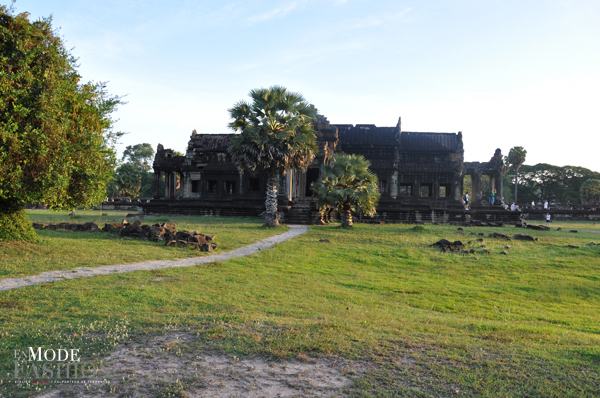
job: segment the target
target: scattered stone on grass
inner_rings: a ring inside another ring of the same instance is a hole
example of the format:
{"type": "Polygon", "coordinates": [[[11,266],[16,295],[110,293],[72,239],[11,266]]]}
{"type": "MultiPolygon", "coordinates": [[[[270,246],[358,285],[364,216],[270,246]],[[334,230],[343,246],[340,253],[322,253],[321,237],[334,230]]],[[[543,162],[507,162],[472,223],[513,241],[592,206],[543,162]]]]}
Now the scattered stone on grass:
{"type": "Polygon", "coordinates": [[[558,230],[556,231],[562,231],[562,228],[560,227],[556,229],[558,230]]]}
{"type": "Polygon", "coordinates": [[[513,247],[511,245],[507,245],[506,244],[505,249],[510,249],[513,247]]]}
{"type": "Polygon", "coordinates": [[[570,230],[569,232],[573,233],[577,233],[579,231],[577,230],[570,230]]]}
{"type": "Polygon", "coordinates": [[[494,238],[501,238],[505,239],[509,238],[506,234],[494,232],[495,233],[491,233],[487,236],[494,238]]]}
{"type": "Polygon", "coordinates": [[[328,243],[329,243],[331,242],[327,239],[320,239],[319,242],[328,243]]]}
{"type": "Polygon", "coordinates": [[[580,246],[574,245],[569,244],[568,247],[571,248],[576,249],[580,248],[580,246]]]}
{"type": "Polygon", "coordinates": [[[505,250],[500,253],[500,254],[504,255],[508,255],[508,252],[505,250]]]}
{"type": "Polygon", "coordinates": [[[527,228],[536,230],[549,231],[550,229],[551,228],[543,225],[527,225],[527,228]]]}
{"type": "Polygon", "coordinates": [[[529,241],[533,241],[535,240],[532,236],[524,234],[517,234],[512,237],[513,240],[520,240],[529,241]]]}
{"type": "Polygon", "coordinates": [[[456,241],[452,242],[445,239],[442,239],[437,242],[429,246],[432,247],[439,247],[442,252],[452,251],[455,252],[459,252],[464,248],[464,244],[460,241],[456,241]]]}
{"type": "Polygon", "coordinates": [[[215,239],[215,235],[206,235],[195,232],[191,233],[187,231],[176,231],[176,226],[174,222],[167,226],[167,223],[150,225],[143,225],[141,220],[137,220],[131,224],[125,218],[122,223],[105,223],[105,226],[101,229],[93,222],[87,222],[83,224],[62,222],[56,225],[51,224],[47,225],[40,223],[33,223],[34,228],[40,230],[55,230],[60,229],[73,231],[96,232],[111,232],[107,237],[112,237],[116,235],[123,237],[128,240],[132,238],[156,242],[166,241],[165,246],[192,246],[197,249],[208,252],[218,248],[217,243],[209,243],[215,239]]]}
{"type": "Polygon", "coordinates": [[[587,245],[591,246],[595,246],[598,245],[594,242],[591,242],[587,245]]]}

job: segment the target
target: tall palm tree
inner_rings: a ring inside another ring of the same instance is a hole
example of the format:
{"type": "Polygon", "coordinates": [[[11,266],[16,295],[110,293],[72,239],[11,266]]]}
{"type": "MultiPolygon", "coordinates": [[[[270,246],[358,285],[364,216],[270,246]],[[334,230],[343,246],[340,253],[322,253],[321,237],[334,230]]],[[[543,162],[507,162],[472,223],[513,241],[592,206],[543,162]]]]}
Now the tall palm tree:
{"type": "Polygon", "coordinates": [[[376,213],[376,208],[380,195],[378,191],[378,177],[369,170],[370,162],[360,155],[334,154],[331,159],[329,164],[323,167],[321,180],[315,184],[314,190],[318,200],[318,208],[324,209],[331,205],[341,214],[342,227],[353,227],[352,213],[361,212],[371,217],[376,213]]]}
{"type": "Polygon", "coordinates": [[[254,172],[264,171],[268,173],[265,219],[265,225],[279,227],[277,204],[278,174],[290,169],[306,170],[313,160],[317,152],[316,135],[312,128],[312,121],[316,116],[317,110],[307,103],[301,94],[292,92],[281,86],[273,86],[267,89],[255,89],[250,91],[251,103],[242,100],[228,110],[233,121],[228,124],[230,128],[241,133],[231,138],[229,150],[233,161],[241,172],[254,172]]]}
{"type": "Polygon", "coordinates": [[[507,159],[510,164],[515,168],[515,192],[514,199],[515,205],[517,202],[517,193],[518,173],[520,168],[523,164],[526,158],[527,151],[522,147],[518,146],[512,148],[509,152],[507,159]]]}

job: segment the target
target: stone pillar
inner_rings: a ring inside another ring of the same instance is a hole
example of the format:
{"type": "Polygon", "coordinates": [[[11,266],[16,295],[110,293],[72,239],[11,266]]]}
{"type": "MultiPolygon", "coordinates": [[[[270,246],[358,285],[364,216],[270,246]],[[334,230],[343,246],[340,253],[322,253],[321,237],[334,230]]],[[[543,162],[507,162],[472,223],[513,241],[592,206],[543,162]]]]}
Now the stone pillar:
{"type": "Polygon", "coordinates": [[[155,185],[154,194],[154,199],[159,199],[160,197],[160,184],[161,172],[156,170],[154,170],[154,180],[155,185]]]}
{"type": "Polygon", "coordinates": [[[242,172],[239,172],[239,191],[238,191],[240,196],[243,195],[243,176],[242,172]]]}
{"type": "Polygon", "coordinates": [[[176,198],[176,192],[177,178],[177,174],[176,172],[172,172],[171,175],[171,198],[174,199],[176,198]]]}
{"type": "Polygon", "coordinates": [[[433,189],[432,196],[435,200],[437,200],[439,199],[439,191],[440,189],[439,180],[435,180],[432,185],[432,191],[433,189]]]}
{"type": "Polygon", "coordinates": [[[490,191],[494,191],[492,190],[496,189],[495,186],[496,174],[491,174],[489,175],[490,181],[490,191]]]}
{"type": "Polygon", "coordinates": [[[188,172],[183,172],[182,174],[181,172],[182,179],[181,194],[181,198],[185,198],[191,196],[191,182],[190,173],[188,172]]]}
{"type": "Polygon", "coordinates": [[[477,171],[472,175],[472,190],[473,188],[472,196],[472,200],[473,204],[481,204],[481,199],[482,199],[480,194],[481,190],[481,173],[477,171]]]}
{"type": "Polygon", "coordinates": [[[390,195],[393,199],[397,199],[398,193],[398,171],[394,171],[394,172],[391,177],[390,191],[390,195]]]}
{"type": "Polygon", "coordinates": [[[171,173],[167,172],[165,172],[165,199],[170,199],[170,185],[171,173]]]}
{"type": "Polygon", "coordinates": [[[418,178],[417,177],[414,181],[413,193],[413,197],[419,197],[421,196],[421,192],[420,179],[418,178]]]}
{"type": "Polygon", "coordinates": [[[300,191],[299,193],[299,197],[303,197],[302,198],[306,196],[306,173],[304,172],[300,172],[299,175],[299,182],[298,187],[300,191]]]}

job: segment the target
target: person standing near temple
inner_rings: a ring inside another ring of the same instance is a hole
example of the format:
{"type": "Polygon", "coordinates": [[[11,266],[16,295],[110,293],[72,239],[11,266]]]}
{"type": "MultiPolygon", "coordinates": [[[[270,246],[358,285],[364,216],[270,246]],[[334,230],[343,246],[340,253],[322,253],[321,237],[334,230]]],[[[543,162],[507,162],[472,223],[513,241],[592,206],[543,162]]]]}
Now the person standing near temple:
{"type": "Polygon", "coordinates": [[[491,206],[493,206],[495,201],[495,190],[491,190],[490,193],[490,202],[491,206]]]}
{"type": "Polygon", "coordinates": [[[548,202],[546,199],[544,202],[544,210],[548,210],[548,202]]]}
{"type": "Polygon", "coordinates": [[[548,212],[546,215],[546,224],[549,228],[551,220],[551,216],[548,212]]]}

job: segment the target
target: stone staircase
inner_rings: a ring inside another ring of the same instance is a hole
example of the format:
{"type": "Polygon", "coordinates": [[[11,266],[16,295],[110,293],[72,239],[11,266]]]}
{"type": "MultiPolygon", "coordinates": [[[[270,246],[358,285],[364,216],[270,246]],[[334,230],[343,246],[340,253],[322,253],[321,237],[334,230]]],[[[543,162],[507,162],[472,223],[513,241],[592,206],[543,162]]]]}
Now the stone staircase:
{"type": "Polygon", "coordinates": [[[319,222],[320,218],[320,214],[316,209],[315,202],[310,198],[305,199],[298,199],[290,206],[280,211],[280,221],[289,224],[313,225],[319,222]]]}

